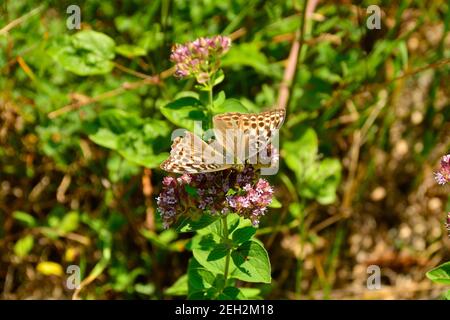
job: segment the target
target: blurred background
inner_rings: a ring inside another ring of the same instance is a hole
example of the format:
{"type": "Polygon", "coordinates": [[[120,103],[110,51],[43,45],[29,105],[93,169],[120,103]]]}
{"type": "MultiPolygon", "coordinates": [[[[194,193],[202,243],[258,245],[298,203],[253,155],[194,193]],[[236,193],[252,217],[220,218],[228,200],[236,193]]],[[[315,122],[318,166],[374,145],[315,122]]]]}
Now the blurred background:
{"type": "MultiPolygon", "coordinates": [[[[171,76],[170,46],[214,34],[232,35],[234,45],[222,61],[226,79],[217,87],[255,112],[276,104],[290,49],[301,26],[305,3],[301,0],[275,1],[227,0],[36,1],[0,1],[0,299],[176,299],[177,290],[167,290],[186,270],[191,253],[185,248],[190,236],[163,229],[155,204],[164,173],[157,167],[170,149],[170,132],[178,126],[174,116],[162,110],[181,90],[194,90],[193,80],[178,80],[171,76]],[[78,265],[82,282],[80,290],[67,288],[67,267],[78,265]],[[165,129],[158,133],[158,144],[144,120],[149,118],[161,120],[165,129]],[[68,6],[80,7],[80,29],[74,28],[76,23],[68,6]],[[94,30],[102,34],[86,39],[76,34],[81,30],[94,30]]],[[[436,299],[444,288],[427,279],[424,272],[449,259],[449,239],[443,222],[450,207],[449,188],[436,185],[433,174],[438,168],[440,157],[450,151],[450,13],[448,1],[308,1],[310,13],[303,29],[303,39],[288,103],[288,115],[281,132],[281,166],[278,174],[268,178],[275,187],[276,200],[262,221],[257,234],[269,252],[273,278],[272,285],[254,285],[266,299],[436,299]],[[381,289],[367,289],[368,268],[371,264],[381,267],[381,289]],[[380,26],[375,22],[378,7],[380,26]],[[368,13],[369,5],[378,6],[368,13]]]]}

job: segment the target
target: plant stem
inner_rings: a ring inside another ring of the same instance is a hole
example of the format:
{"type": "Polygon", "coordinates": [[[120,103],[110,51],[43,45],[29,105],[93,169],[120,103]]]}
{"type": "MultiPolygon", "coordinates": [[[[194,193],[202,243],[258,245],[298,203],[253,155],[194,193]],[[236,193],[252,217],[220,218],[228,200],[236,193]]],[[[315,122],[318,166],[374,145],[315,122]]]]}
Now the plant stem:
{"type": "MultiPolygon", "coordinates": [[[[229,248],[228,247],[227,251],[225,263],[224,276],[224,289],[226,286],[226,284],[228,276],[230,259],[230,254],[231,252],[229,248]]],[[[225,217],[222,217],[223,233],[223,238],[226,244],[227,246],[228,244],[228,240],[229,234],[227,222],[227,216],[223,216],[225,217]]]]}
{"type": "Polygon", "coordinates": [[[211,111],[213,108],[213,86],[211,82],[209,85],[209,91],[208,89],[209,97],[209,105],[211,111]]]}
{"type": "Polygon", "coordinates": [[[209,114],[209,126],[211,129],[212,125],[212,119],[214,103],[213,100],[213,85],[212,81],[209,81],[208,87],[209,101],[209,106],[208,110],[209,114]]]}

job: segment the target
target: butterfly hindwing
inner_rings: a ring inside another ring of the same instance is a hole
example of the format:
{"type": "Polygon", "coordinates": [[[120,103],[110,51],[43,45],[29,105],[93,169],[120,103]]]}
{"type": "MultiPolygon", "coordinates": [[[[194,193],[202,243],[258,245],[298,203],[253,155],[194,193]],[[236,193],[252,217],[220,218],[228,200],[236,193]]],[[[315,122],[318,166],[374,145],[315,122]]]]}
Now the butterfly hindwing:
{"type": "Polygon", "coordinates": [[[196,135],[188,131],[186,131],[184,136],[175,138],[174,140],[169,158],[162,163],[160,167],[165,171],[177,173],[192,173],[211,172],[223,170],[229,168],[231,165],[222,164],[222,162],[214,159],[213,157],[218,155],[218,152],[213,146],[209,145],[196,135]]]}

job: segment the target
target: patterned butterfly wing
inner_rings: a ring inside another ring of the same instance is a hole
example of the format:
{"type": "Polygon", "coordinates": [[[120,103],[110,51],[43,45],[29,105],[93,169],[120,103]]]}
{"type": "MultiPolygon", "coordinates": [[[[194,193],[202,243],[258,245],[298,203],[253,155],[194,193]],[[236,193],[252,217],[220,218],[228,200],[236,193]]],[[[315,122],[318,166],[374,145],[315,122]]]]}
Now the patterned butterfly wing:
{"type": "Polygon", "coordinates": [[[215,116],[213,120],[214,133],[218,142],[228,153],[227,157],[232,156],[239,162],[243,163],[247,160],[256,156],[262,151],[270,147],[273,134],[280,128],[284,121],[285,117],[285,110],[282,108],[254,114],[232,113],[227,113],[215,116]]]}
{"type": "Polygon", "coordinates": [[[184,173],[198,173],[220,171],[228,168],[232,165],[226,165],[218,158],[220,155],[219,151],[215,149],[214,144],[209,145],[193,133],[186,131],[185,136],[175,138],[173,142],[169,158],[163,162],[160,166],[165,171],[183,174],[184,173]]]}

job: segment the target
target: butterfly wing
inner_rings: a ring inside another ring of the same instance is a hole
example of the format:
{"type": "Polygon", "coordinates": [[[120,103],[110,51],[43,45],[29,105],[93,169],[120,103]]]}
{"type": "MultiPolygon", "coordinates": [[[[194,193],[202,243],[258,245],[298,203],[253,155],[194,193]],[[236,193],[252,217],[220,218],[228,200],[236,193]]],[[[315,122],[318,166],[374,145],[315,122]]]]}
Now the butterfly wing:
{"type": "Polygon", "coordinates": [[[244,155],[237,154],[243,150],[247,150],[246,132],[240,129],[240,119],[243,114],[239,113],[226,113],[224,114],[216,115],[213,119],[213,128],[216,143],[222,147],[224,157],[226,158],[227,162],[242,162],[246,159],[244,155]]]}
{"type": "MultiPolygon", "coordinates": [[[[203,141],[202,139],[190,132],[186,132],[184,137],[178,137],[174,140],[169,158],[161,164],[161,169],[169,172],[182,173],[192,173],[211,172],[223,170],[235,166],[236,162],[243,164],[246,160],[256,158],[263,150],[272,149],[271,140],[273,135],[281,126],[284,121],[285,115],[285,110],[281,108],[277,109],[255,114],[229,113],[218,115],[213,118],[213,124],[216,140],[209,144],[203,141]]],[[[249,162],[253,164],[257,164],[257,162],[249,162]]]]}
{"type": "Polygon", "coordinates": [[[175,138],[172,146],[169,158],[163,162],[160,166],[165,171],[183,174],[184,173],[199,173],[219,171],[231,167],[231,165],[224,164],[224,162],[220,158],[220,152],[216,149],[214,144],[209,145],[196,135],[188,131],[187,130],[184,136],[175,138]]]}
{"type": "Polygon", "coordinates": [[[213,119],[214,132],[218,143],[228,152],[233,153],[235,159],[242,163],[246,160],[254,157],[262,151],[270,147],[271,140],[275,132],[280,128],[284,121],[285,117],[285,110],[281,108],[276,109],[260,113],[247,114],[239,113],[227,113],[215,116],[213,119]]]}

